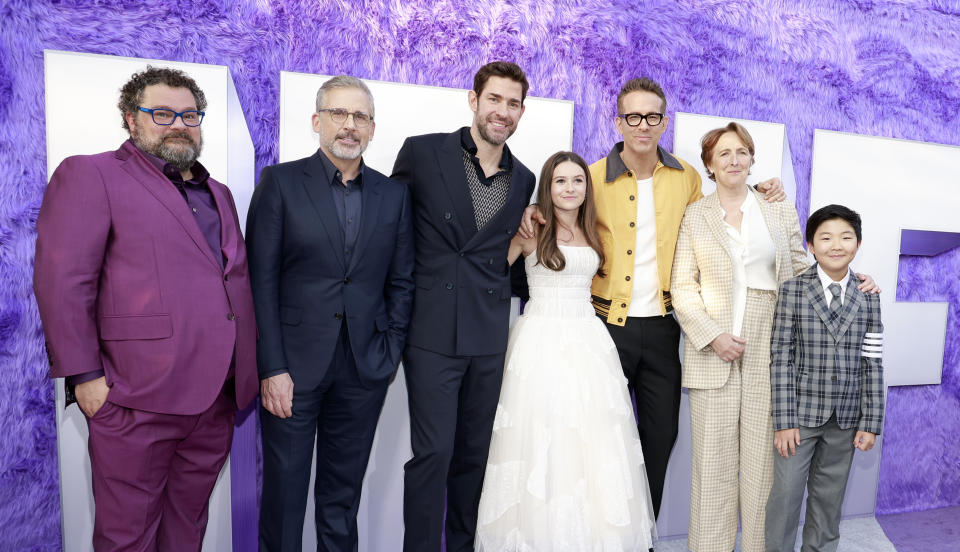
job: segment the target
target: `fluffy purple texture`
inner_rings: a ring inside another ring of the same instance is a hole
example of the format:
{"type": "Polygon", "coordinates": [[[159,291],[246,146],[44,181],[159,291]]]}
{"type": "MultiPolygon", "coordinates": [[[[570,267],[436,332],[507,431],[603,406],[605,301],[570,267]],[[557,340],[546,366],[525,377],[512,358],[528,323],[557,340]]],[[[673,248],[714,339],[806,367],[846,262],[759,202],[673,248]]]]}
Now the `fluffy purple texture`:
{"type": "MultiPolygon", "coordinates": [[[[575,101],[574,148],[590,161],[602,157],[617,138],[612,122],[617,88],[630,77],[650,75],[662,83],[670,100],[669,110],[785,122],[798,181],[798,209],[807,215],[813,129],[818,128],[960,145],[960,8],[949,0],[861,0],[853,2],[726,0],[592,0],[558,3],[529,0],[294,1],[160,0],[153,1],[6,0],[0,4],[0,260],[0,433],[6,437],[0,452],[0,523],[6,548],[59,550],[59,514],[52,384],[47,380],[40,326],[30,289],[35,217],[45,184],[42,52],[44,48],[227,65],[232,73],[255,146],[257,170],[277,160],[279,72],[346,73],[369,79],[468,88],[475,68],[495,58],[514,59],[527,70],[534,95],[575,101]]],[[[924,263],[936,264],[936,274],[960,274],[956,253],[929,261],[905,261],[901,294],[926,300],[947,294],[953,300],[943,386],[891,390],[878,507],[882,512],[958,504],[958,447],[948,437],[957,433],[958,334],[955,277],[949,291],[932,289],[937,279],[921,279],[924,263]]],[[[673,143],[670,129],[663,143],[673,143]]]]}
{"type": "Polygon", "coordinates": [[[949,507],[916,512],[876,516],[877,521],[890,541],[898,552],[960,552],[960,507],[949,507]]]}
{"type": "Polygon", "coordinates": [[[954,506],[960,504],[960,450],[956,437],[960,431],[960,310],[960,247],[934,257],[901,256],[897,301],[943,301],[949,303],[942,380],[941,385],[915,386],[891,388],[888,395],[877,505],[877,514],[888,514],[954,506]]]}

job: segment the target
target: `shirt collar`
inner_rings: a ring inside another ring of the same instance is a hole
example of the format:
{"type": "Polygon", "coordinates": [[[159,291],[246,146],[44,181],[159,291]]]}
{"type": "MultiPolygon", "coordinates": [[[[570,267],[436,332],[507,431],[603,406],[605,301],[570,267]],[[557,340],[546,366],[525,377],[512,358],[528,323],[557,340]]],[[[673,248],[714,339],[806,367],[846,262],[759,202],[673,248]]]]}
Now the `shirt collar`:
{"type": "MultiPolygon", "coordinates": [[[[621,157],[624,147],[624,142],[622,141],[614,145],[607,157],[605,182],[609,183],[615,180],[628,171],[621,157]]],[[[684,167],[678,160],[678,159],[658,145],[657,147],[658,158],[663,165],[670,168],[683,171],[684,167]]]]}
{"type": "Polygon", "coordinates": [[[840,284],[841,290],[841,298],[842,298],[848,282],[850,275],[849,269],[844,277],[838,282],[834,282],[834,280],[823,271],[822,267],[817,263],[817,273],[823,287],[825,293],[830,293],[828,288],[832,283],[836,283],[840,284]]]}
{"type": "MultiPolygon", "coordinates": [[[[152,154],[143,151],[130,139],[131,144],[133,144],[136,150],[142,154],[144,158],[154,166],[165,176],[170,180],[174,182],[183,182],[179,168],[168,162],[152,154]]],[[[205,167],[197,160],[191,168],[193,178],[189,182],[195,184],[202,184],[209,178],[209,173],[205,167]]]]}
{"type": "MultiPolygon", "coordinates": [[[[317,152],[319,156],[324,169],[325,174],[329,183],[339,185],[345,184],[342,180],[342,175],[339,170],[325,154],[322,149],[318,148],[317,152]]],[[[361,186],[365,169],[365,165],[361,159],[358,175],[352,182],[354,186],[361,186]]]]}
{"type": "MultiPolygon", "coordinates": [[[[470,132],[470,127],[464,127],[460,129],[460,139],[462,148],[476,158],[478,148],[470,132]]],[[[504,144],[502,155],[498,165],[500,170],[504,172],[510,172],[512,168],[512,155],[508,146],[504,144]]]]}

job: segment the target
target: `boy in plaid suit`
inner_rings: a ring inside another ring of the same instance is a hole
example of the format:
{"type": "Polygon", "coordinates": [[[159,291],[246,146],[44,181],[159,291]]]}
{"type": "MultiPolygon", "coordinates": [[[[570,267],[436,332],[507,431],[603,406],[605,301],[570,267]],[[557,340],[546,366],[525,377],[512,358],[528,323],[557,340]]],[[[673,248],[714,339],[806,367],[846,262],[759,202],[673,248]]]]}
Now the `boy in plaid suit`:
{"type": "Polygon", "coordinates": [[[811,214],[806,227],[806,243],[818,262],[800,275],[781,284],[771,340],[771,382],[776,451],[774,485],[768,500],[765,532],[767,552],[794,550],[804,487],[809,491],[803,534],[802,551],[835,551],[839,543],[839,522],[845,489],[855,449],[870,451],[881,430],[884,406],[884,387],[882,375],[882,330],[879,296],[859,291],[849,268],[862,239],[860,215],[840,205],[828,205],[811,214]]]}

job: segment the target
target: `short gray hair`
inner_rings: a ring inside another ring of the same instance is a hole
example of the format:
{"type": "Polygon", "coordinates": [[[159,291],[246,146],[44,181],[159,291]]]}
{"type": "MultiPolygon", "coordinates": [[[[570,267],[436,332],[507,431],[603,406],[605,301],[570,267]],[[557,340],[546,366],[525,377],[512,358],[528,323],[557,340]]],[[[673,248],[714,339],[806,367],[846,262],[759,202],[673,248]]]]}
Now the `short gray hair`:
{"type": "Polygon", "coordinates": [[[365,83],[360,79],[352,76],[344,75],[339,75],[331,78],[322,84],[317,92],[316,99],[316,110],[319,111],[325,103],[327,91],[337,88],[356,88],[365,92],[368,97],[371,111],[370,116],[374,117],[374,100],[371,92],[365,83]]]}

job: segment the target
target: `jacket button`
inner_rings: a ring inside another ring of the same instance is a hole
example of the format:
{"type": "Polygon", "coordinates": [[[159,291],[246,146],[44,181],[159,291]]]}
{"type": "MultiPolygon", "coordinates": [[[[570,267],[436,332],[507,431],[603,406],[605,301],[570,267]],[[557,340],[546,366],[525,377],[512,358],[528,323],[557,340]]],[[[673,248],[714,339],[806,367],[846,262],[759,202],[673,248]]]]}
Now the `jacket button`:
{"type": "Polygon", "coordinates": [[[224,281],[229,281],[229,274],[225,274],[224,277],[224,281]]]}
{"type": "Polygon", "coordinates": [[[228,313],[227,315],[227,319],[231,321],[232,321],[236,318],[234,313],[228,313]]]}
{"type": "Polygon", "coordinates": [[[629,275],[625,277],[626,282],[627,281],[630,281],[631,279],[631,278],[629,275]]]}
{"type": "Polygon", "coordinates": [[[488,264],[493,265],[494,263],[494,259],[492,258],[490,258],[488,262],[488,264]]]}
{"type": "Polygon", "coordinates": [[[343,281],[344,284],[348,284],[350,283],[350,279],[349,277],[345,277],[343,281]]]}
{"type": "Polygon", "coordinates": [[[630,201],[632,201],[636,198],[635,197],[634,195],[630,195],[629,198],[630,201]]]}
{"type": "Polygon", "coordinates": [[[513,231],[509,228],[505,231],[507,235],[512,235],[513,233],[513,231]]]}
{"type": "Polygon", "coordinates": [[[623,322],[623,318],[621,317],[619,317],[618,320],[618,322],[623,322]]]}
{"type": "Polygon", "coordinates": [[[494,289],[492,288],[488,288],[487,291],[487,293],[492,295],[494,293],[494,289]]]}
{"type": "Polygon", "coordinates": [[[458,253],[459,257],[464,257],[464,252],[461,251],[458,253]]]}
{"type": "Polygon", "coordinates": [[[635,222],[630,222],[629,225],[631,228],[635,227],[635,222]]]}
{"type": "Polygon", "coordinates": [[[626,306],[626,303],[621,303],[621,308],[626,308],[627,304],[626,306]]]}
{"type": "Polygon", "coordinates": [[[628,176],[632,177],[633,176],[633,172],[632,171],[628,171],[627,173],[627,177],[628,176]]]}
{"type": "Polygon", "coordinates": [[[452,290],[454,287],[453,283],[448,282],[447,284],[446,282],[445,288],[448,290],[452,290]]]}
{"type": "Polygon", "coordinates": [[[443,216],[445,220],[450,220],[452,217],[451,213],[449,212],[445,212],[443,216]]]}
{"type": "Polygon", "coordinates": [[[341,313],[337,312],[335,313],[334,314],[334,318],[338,320],[342,319],[343,315],[341,313]]]}
{"type": "Polygon", "coordinates": [[[627,255],[632,255],[632,250],[627,249],[629,250],[627,250],[627,255]]]}

